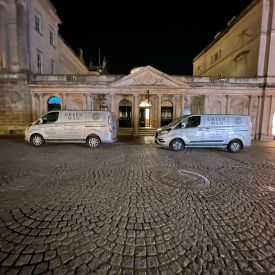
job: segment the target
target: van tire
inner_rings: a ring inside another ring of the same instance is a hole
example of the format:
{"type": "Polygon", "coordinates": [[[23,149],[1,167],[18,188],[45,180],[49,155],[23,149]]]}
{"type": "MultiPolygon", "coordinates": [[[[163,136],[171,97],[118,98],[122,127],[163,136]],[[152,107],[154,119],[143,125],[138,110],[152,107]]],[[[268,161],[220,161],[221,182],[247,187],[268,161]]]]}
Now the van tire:
{"type": "Polygon", "coordinates": [[[243,146],[241,141],[237,139],[235,140],[230,141],[227,147],[228,151],[232,153],[236,153],[240,151],[242,148],[243,150],[243,146]]]}
{"type": "Polygon", "coordinates": [[[181,139],[177,138],[175,139],[174,139],[170,142],[169,146],[171,150],[172,149],[174,151],[179,151],[185,149],[185,145],[184,143],[181,139]]]}
{"type": "Polygon", "coordinates": [[[95,135],[92,135],[88,137],[86,142],[87,146],[91,148],[95,148],[99,146],[101,142],[99,137],[95,135]]]}
{"type": "Polygon", "coordinates": [[[32,146],[39,147],[41,146],[44,145],[45,141],[43,137],[39,134],[33,134],[31,137],[31,143],[34,145],[32,146]]]}

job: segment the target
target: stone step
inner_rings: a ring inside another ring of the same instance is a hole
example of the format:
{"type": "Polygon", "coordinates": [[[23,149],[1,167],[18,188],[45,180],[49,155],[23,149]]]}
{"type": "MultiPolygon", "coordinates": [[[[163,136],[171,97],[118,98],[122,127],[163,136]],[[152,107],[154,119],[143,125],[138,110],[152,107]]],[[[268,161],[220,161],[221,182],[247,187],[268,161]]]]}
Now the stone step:
{"type": "MultiPolygon", "coordinates": [[[[139,128],[139,136],[154,136],[156,131],[156,128],[139,128]]],[[[119,128],[118,131],[118,135],[133,135],[134,131],[134,129],[132,128],[119,128]]]]}

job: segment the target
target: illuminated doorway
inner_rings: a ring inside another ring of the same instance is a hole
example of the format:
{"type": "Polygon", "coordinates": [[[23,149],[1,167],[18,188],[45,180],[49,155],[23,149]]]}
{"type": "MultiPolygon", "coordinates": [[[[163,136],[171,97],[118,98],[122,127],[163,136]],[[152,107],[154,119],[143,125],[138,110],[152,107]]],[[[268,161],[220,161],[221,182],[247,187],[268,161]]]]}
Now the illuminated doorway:
{"type": "Polygon", "coordinates": [[[172,123],[173,115],[173,106],[171,101],[166,100],[162,102],[161,107],[161,126],[163,126],[169,124],[171,121],[172,123]]]}
{"type": "Polygon", "coordinates": [[[122,128],[128,128],[132,127],[132,109],[131,102],[125,99],[123,99],[119,104],[119,127],[122,128]]]}
{"type": "Polygon", "coordinates": [[[57,110],[61,110],[61,100],[57,97],[55,96],[53,96],[49,98],[47,103],[48,109],[48,111],[57,110]]]}
{"type": "Polygon", "coordinates": [[[151,117],[150,119],[151,113],[151,109],[152,105],[150,101],[147,99],[143,101],[142,101],[140,105],[140,111],[139,126],[142,127],[151,127],[151,117]]]}

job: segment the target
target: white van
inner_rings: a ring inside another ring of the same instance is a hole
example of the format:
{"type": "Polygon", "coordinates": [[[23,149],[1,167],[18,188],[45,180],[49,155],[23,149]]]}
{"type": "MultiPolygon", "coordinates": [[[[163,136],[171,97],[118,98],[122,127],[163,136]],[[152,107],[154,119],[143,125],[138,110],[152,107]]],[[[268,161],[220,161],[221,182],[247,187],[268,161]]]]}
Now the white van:
{"type": "Polygon", "coordinates": [[[46,142],[71,143],[85,143],[90,147],[96,147],[101,143],[110,143],[116,141],[117,129],[115,115],[109,111],[88,111],[66,110],[57,110],[49,112],[41,118],[29,125],[25,131],[25,140],[32,143],[36,147],[43,145],[46,142]]]}
{"type": "Polygon", "coordinates": [[[170,148],[175,151],[183,149],[186,147],[196,147],[219,148],[226,148],[231,152],[238,152],[245,147],[251,146],[252,123],[249,116],[241,115],[210,114],[208,115],[192,115],[180,117],[166,126],[157,129],[155,136],[155,142],[160,145],[170,148]]]}

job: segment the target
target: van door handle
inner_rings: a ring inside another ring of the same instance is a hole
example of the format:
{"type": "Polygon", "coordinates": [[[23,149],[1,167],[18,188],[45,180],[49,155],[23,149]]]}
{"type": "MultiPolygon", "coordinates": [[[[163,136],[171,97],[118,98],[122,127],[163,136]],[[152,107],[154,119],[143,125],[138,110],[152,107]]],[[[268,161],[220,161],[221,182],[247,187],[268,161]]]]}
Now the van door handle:
{"type": "Polygon", "coordinates": [[[204,131],[204,130],[208,130],[210,128],[199,128],[199,130],[204,131]]]}

